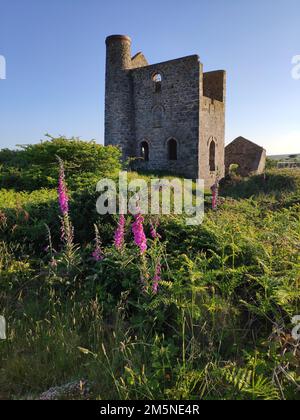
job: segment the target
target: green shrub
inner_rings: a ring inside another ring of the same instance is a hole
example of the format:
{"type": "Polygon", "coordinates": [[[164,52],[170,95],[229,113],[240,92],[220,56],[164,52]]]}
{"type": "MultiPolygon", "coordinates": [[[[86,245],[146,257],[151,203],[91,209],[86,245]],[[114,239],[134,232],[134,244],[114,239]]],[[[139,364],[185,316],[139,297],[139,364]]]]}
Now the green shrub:
{"type": "Polygon", "coordinates": [[[22,150],[12,151],[5,149],[0,151],[0,188],[31,191],[43,188],[56,188],[58,176],[58,171],[57,156],[59,156],[64,162],[67,175],[69,188],[76,190],[90,185],[94,186],[101,177],[114,177],[121,167],[120,159],[122,154],[119,149],[111,146],[105,147],[93,141],[87,142],[74,138],[68,139],[63,137],[57,138],[53,138],[49,136],[49,139],[38,144],[23,146],[22,150]]]}
{"type": "Polygon", "coordinates": [[[276,169],[277,167],[277,165],[278,161],[274,159],[268,158],[266,160],[266,169],[268,170],[272,169],[276,169]]]}
{"type": "Polygon", "coordinates": [[[284,198],[290,194],[300,192],[300,170],[272,170],[264,174],[251,176],[247,178],[238,177],[232,180],[226,180],[222,181],[222,187],[221,191],[222,195],[229,196],[237,199],[242,198],[258,197],[262,195],[274,195],[278,201],[282,196],[284,198]]]}

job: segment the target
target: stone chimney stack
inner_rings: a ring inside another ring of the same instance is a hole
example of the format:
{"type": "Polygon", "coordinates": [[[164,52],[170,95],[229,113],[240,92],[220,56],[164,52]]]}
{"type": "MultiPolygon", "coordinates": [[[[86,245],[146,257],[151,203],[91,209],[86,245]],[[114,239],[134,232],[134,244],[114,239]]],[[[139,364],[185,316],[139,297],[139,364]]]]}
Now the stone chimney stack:
{"type": "Polygon", "coordinates": [[[133,145],[134,143],[133,122],[132,87],[132,82],[130,73],[131,65],[131,40],[128,36],[122,35],[111,35],[106,40],[106,76],[105,99],[105,145],[113,145],[121,147],[124,156],[134,155],[133,145]]]}

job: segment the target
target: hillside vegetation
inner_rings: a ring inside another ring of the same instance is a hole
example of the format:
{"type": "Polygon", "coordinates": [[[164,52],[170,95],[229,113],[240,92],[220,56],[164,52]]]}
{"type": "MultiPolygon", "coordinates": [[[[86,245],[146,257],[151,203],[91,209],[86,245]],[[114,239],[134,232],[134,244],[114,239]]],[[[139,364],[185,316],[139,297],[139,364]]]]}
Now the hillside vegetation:
{"type": "Polygon", "coordinates": [[[292,338],[292,317],[299,315],[300,251],[300,171],[271,170],[266,175],[226,180],[221,186],[222,204],[213,212],[207,199],[204,224],[195,227],[187,226],[182,216],[140,217],[126,216],[125,220],[112,216],[97,216],[95,184],[102,176],[115,176],[121,167],[119,150],[77,140],[51,139],[17,152],[6,150],[0,152],[0,314],[8,320],[7,340],[0,341],[0,398],[45,399],[97,398],[102,399],[227,399],[243,400],[299,399],[300,381],[299,361],[300,351],[299,343],[292,338]],[[59,204],[57,197],[58,178],[62,179],[62,165],[59,173],[58,156],[64,161],[69,203],[61,183],[59,204]]]}

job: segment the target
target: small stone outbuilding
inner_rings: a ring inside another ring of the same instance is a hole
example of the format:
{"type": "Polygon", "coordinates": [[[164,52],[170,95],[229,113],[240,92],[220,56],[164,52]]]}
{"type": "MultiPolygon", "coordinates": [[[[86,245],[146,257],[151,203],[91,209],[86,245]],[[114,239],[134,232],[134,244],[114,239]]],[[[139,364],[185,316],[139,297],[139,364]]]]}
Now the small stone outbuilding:
{"type": "Polygon", "coordinates": [[[238,137],[225,148],[225,170],[227,175],[230,170],[230,166],[234,164],[238,165],[237,173],[242,176],[246,177],[252,174],[261,174],[265,171],[266,161],[266,150],[262,147],[242,137],[238,137]]]}

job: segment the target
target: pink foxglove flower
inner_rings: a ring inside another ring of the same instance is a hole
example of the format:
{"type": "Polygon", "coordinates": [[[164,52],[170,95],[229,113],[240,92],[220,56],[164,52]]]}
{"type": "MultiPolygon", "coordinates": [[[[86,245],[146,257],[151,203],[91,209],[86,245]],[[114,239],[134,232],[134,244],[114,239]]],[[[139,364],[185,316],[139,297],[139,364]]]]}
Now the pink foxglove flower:
{"type": "Polygon", "coordinates": [[[114,239],[114,244],[115,248],[119,251],[123,249],[124,243],[125,227],[126,221],[125,216],[122,214],[121,213],[119,220],[118,227],[115,232],[114,239]]]}
{"type": "Polygon", "coordinates": [[[60,210],[62,214],[61,221],[61,239],[66,243],[67,249],[71,250],[73,245],[74,235],[74,230],[69,217],[69,199],[67,187],[65,179],[65,174],[63,162],[60,158],[58,158],[59,164],[59,170],[58,193],[58,198],[60,210]]]}
{"type": "Polygon", "coordinates": [[[133,217],[136,219],[132,225],[132,232],[133,230],[135,244],[140,248],[141,254],[145,253],[147,249],[147,239],[144,230],[143,222],[144,224],[144,217],[140,214],[142,213],[139,213],[133,217]]]}
{"type": "Polygon", "coordinates": [[[216,211],[218,207],[219,189],[219,181],[217,178],[215,184],[211,187],[212,195],[212,208],[215,212],[216,211]]]}
{"type": "Polygon", "coordinates": [[[159,284],[161,280],[161,265],[162,264],[158,263],[155,270],[155,274],[153,280],[153,284],[152,289],[154,294],[157,294],[158,292],[159,284]]]}
{"type": "Polygon", "coordinates": [[[94,261],[98,262],[103,260],[104,259],[102,251],[100,248],[95,248],[95,249],[92,254],[92,259],[93,257],[94,261]]]}
{"type": "Polygon", "coordinates": [[[59,158],[59,163],[60,167],[59,174],[58,195],[60,209],[63,216],[67,215],[69,211],[69,200],[67,188],[65,180],[65,175],[63,161],[59,158]]]}
{"type": "Polygon", "coordinates": [[[153,240],[158,239],[162,238],[161,237],[158,233],[157,231],[158,223],[154,225],[152,222],[150,228],[150,233],[153,240]]]}
{"type": "Polygon", "coordinates": [[[104,255],[101,247],[101,243],[99,230],[97,226],[95,224],[95,248],[92,254],[92,258],[97,262],[101,261],[104,259],[104,255]]]}

